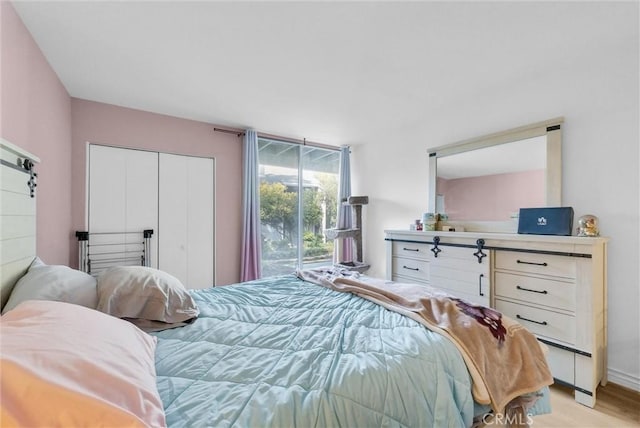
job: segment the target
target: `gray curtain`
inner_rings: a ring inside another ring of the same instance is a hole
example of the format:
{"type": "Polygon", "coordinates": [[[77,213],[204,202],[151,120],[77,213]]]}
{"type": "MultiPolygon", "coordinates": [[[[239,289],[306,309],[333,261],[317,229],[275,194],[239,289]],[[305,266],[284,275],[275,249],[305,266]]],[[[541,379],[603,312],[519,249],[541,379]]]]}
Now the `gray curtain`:
{"type": "MultiPolygon", "coordinates": [[[[352,227],[351,207],[342,203],[351,196],[350,150],[350,146],[341,146],[341,152],[339,174],[339,180],[337,218],[337,229],[348,229],[352,227]]],[[[339,239],[335,244],[334,251],[334,263],[346,261],[353,261],[353,238],[339,239]]]]}
{"type": "Polygon", "coordinates": [[[243,219],[240,281],[246,281],[261,278],[261,241],[260,218],[259,177],[258,143],[257,132],[248,129],[245,133],[243,145],[243,197],[242,204],[243,219]]]}

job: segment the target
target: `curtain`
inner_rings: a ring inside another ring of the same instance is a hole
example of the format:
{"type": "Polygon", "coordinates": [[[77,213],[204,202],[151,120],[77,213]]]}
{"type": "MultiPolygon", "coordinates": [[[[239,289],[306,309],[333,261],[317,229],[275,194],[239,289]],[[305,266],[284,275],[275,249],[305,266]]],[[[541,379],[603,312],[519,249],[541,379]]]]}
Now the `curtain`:
{"type": "Polygon", "coordinates": [[[257,133],[253,130],[246,130],[243,145],[243,190],[242,211],[243,219],[240,281],[246,281],[261,278],[261,243],[260,216],[258,146],[258,142],[257,133]]]}
{"type": "MultiPolygon", "coordinates": [[[[350,151],[350,146],[341,146],[341,150],[339,174],[339,180],[337,216],[337,229],[348,229],[352,227],[352,222],[351,207],[342,203],[348,199],[351,195],[350,151]]],[[[346,261],[353,261],[353,238],[347,238],[345,239],[340,239],[335,243],[334,252],[334,263],[346,261]]]]}

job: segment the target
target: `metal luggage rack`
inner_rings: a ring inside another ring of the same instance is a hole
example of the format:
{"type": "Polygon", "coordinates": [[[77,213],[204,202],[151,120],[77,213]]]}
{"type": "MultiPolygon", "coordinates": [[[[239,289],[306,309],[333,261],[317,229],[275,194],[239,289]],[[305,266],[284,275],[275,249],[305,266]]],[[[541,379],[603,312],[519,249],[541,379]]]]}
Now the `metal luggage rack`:
{"type": "Polygon", "coordinates": [[[99,275],[104,270],[114,266],[151,266],[151,240],[153,233],[153,229],[146,229],[141,231],[129,232],[105,232],[91,233],[87,231],[76,231],[79,249],[79,270],[95,276],[99,275]]]}

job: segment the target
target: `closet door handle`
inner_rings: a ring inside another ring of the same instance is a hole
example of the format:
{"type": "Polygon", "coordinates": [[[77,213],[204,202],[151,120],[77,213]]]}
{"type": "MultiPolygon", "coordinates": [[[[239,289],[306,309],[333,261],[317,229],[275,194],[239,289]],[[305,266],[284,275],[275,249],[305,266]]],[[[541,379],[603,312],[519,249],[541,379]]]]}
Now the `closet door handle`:
{"type": "Polygon", "coordinates": [[[545,262],[541,263],[536,262],[532,262],[522,261],[518,259],[517,262],[519,264],[537,265],[538,266],[547,266],[549,265],[545,262]]]}
{"type": "Polygon", "coordinates": [[[531,292],[542,294],[548,294],[547,290],[541,290],[543,291],[538,290],[530,289],[522,287],[518,285],[515,287],[519,290],[531,292]]]}
{"type": "Polygon", "coordinates": [[[479,286],[479,294],[480,296],[484,296],[484,293],[482,291],[482,279],[484,276],[484,274],[480,274],[479,277],[479,282],[478,280],[479,286]]]}
{"type": "Polygon", "coordinates": [[[419,271],[419,268],[414,268],[403,265],[403,268],[406,269],[414,271],[419,271]]]}
{"type": "Polygon", "coordinates": [[[537,321],[523,317],[518,314],[516,315],[517,319],[518,319],[534,323],[541,325],[545,325],[545,327],[548,323],[545,321],[539,322],[541,321],[537,321]]]}

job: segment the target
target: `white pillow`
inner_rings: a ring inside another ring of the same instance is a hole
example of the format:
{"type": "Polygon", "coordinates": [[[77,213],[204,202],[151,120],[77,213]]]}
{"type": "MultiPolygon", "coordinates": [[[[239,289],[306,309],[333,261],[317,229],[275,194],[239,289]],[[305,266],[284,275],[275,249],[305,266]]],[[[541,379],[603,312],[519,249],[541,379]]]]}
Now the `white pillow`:
{"type": "Polygon", "coordinates": [[[198,307],[186,288],[178,279],[167,273],[153,268],[140,266],[111,267],[99,275],[97,280],[98,298],[97,309],[108,314],[121,318],[146,320],[170,324],[178,323],[182,324],[197,317],[199,313],[198,307]]]}
{"type": "Polygon", "coordinates": [[[3,426],[79,426],[91,427],[128,426],[165,427],[166,423],[162,402],[157,391],[154,357],[157,340],[127,322],[78,305],[49,301],[26,301],[1,317],[2,343],[0,350],[2,378],[2,399],[0,403],[3,426]]]}
{"type": "Polygon", "coordinates": [[[35,258],[30,265],[29,269],[36,267],[46,266],[46,263],[36,256],[35,258]]]}
{"type": "Polygon", "coordinates": [[[17,281],[2,312],[4,314],[25,300],[50,300],[71,303],[95,309],[98,302],[96,279],[89,274],[60,265],[46,265],[37,257],[29,268],[26,274],[17,281]]]}

